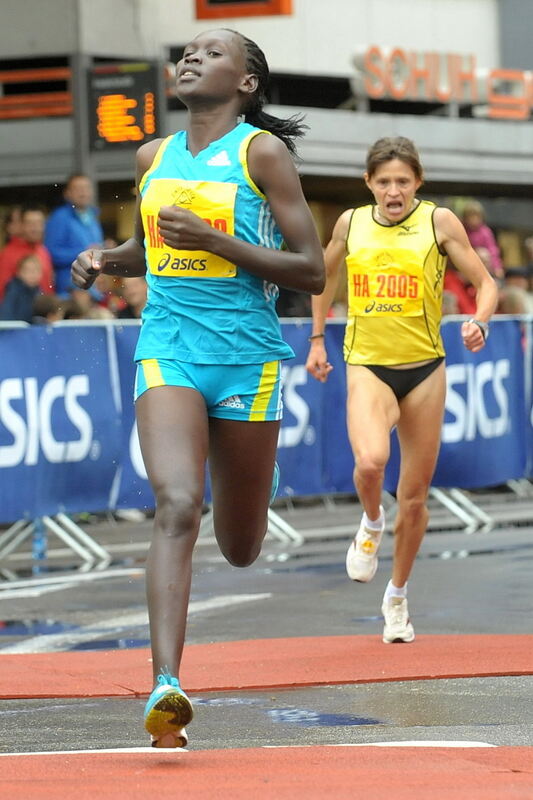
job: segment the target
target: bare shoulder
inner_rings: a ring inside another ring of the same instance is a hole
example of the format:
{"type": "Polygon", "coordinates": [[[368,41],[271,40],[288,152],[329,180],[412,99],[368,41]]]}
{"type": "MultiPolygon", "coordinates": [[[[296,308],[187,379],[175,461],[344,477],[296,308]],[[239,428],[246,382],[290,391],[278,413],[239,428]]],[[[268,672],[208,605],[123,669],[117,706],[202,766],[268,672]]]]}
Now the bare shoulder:
{"type": "Polygon", "coordinates": [[[332,240],[337,239],[341,239],[345,241],[348,235],[350,223],[354,210],[353,208],[348,208],[340,215],[335,224],[332,234],[332,240]]]}
{"type": "Polygon", "coordinates": [[[439,234],[450,235],[463,227],[458,217],[448,208],[440,206],[435,208],[433,219],[436,233],[439,234]]]}
{"type": "Polygon", "coordinates": [[[136,158],[138,168],[144,172],[150,167],[160,146],[164,140],[163,138],[158,138],[145,143],[138,148],[136,158]]]}
{"type": "Polygon", "coordinates": [[[282,140],[275,135],[266,133],[255,135],[249,144],[248,153],[248,165],[252,176],[258,175],[264,178],[268,178],[270,172],[279,170],[280,168],[287,169],[287,165],[296,172],[292,159],[286,146],[282,140]]]}
{"type": "Polygon", "coordinates": [[[287,148],[283,141],[276,135],[266,132],[262,132],[255,135],[251,141],[249,147],[249,155],[256,157],[274,158],[284,154],[289,155],[287,148]]]}

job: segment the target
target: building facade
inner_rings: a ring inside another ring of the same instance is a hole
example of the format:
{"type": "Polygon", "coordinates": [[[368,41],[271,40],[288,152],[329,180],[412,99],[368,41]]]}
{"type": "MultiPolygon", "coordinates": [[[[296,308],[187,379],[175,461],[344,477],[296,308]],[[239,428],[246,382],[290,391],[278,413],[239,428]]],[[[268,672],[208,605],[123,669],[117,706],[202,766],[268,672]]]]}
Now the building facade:
{"type": "Polygon", "coordinates": [[[272,73],[271,101],[277,115],[304,113],[310,130],[300,148],[302,182],[325,240],[340,209],[368,199],[362,178],[367,147],[380,136],[405,135],[417,142],[426,171],[425,195],[459,207],[462,197],[478,197],[485,205],[489,223],[501,233],[509,265],[523,258],[522,241],[533,232],[533,156],[531,148],[533,93],[533,62],[528,39],[533,27],[533,5],[527,0],[329,0],[268,0],[247,2],[212,0],[46,0],[4,0],[0,33],[0,206],[37,199],[50,206],[58,201],[64,179],[73,171],[89,172],[97,183],[105,220],[124,239],[131,225],[135,149],[142,137],[172,133],[183,125],[183,113],[172,94],[172,63],[188,40],[204,29],[230,27],[256,40],[266,53],[272,73]],[[143,106],[142,118],[117,133],[116,96],[143,106]]]}

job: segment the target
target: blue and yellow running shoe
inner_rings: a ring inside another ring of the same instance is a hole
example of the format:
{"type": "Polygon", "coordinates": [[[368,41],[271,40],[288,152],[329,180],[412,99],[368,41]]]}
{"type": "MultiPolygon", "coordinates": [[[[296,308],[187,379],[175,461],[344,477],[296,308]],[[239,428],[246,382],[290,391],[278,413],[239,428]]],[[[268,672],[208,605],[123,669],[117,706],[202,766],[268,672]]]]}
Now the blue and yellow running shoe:
{"type": "Polygon", "coordinates": [[[190,723],[193,717],[193,707],[188,697],[181,688],[179,680],[167,671],[162,669],[156,686],[149,697],[144,710],[144,722],[146,730],[151,734],[153,747],[166,748],[181,748],[187,746],[188,738],[184,727],[190,723]]]}
{"type": "Polygon", "coordinates": [[[279,465],[275,461],[274,466],[270,498],[269,504],[272,504],[276,497],[279,485],[280,476],[280,472],[279,465]]]}

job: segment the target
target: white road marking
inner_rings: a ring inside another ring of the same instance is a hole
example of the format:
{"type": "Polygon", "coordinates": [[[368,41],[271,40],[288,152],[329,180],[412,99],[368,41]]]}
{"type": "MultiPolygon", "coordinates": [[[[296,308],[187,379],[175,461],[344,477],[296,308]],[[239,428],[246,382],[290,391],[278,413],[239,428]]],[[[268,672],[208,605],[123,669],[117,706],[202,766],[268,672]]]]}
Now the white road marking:
{"type": "MultiPolygon", "coordinates": [[[[321,749],[325,747],[414,747],[449,748],[487,748],[498,747],[495,745],[481,742],[459,741],[448,742],[444,741],[402,741],[398,742],[380,742],[355,744],[351,743],[323,745],[263,746],[262,749],[321,749]]],[[[190,752],[186,749],[167,749],[147,747],[137,747],[135,748],[119,748],[84,750],[67,750],[32,752],[10,753],[0,753],[0,757],[37,756],[54,756],[115,754],[133,754],[150,753],[159,755],[168,754],[172,755],[190,752]]]]}
{"type": "Polygon", "coordinates": [[[46,586],[40,586],[33,588],[8,589],[0,591],[0,601],[10,599],[32,598],[41,596],[47,594],[64,590],[75,587],[77,583],[72,582],[60,585],[46,586]]]}
{"type": "MultiPolygon", "coordinates": [[[[148,619],[147,610],[140,612],[136,612],[110,618],[77,630],[48,635],[41,635],[24,640],[0,649],[0,654],[41,653],[62,651],[77,643],[90,641],[100,638],[101,634],[119,633],[129,628],[135,628],[148,625],[148,619]]],[[[223,610],[227,607],[244,603],[268,599],[272,597],[271,593],[262,593],[258,594],[224,595],[198,601],[192,601],[189,605],[189,614],[193,614],[213,610],[223,610]]]]}
{"type": "Polygon", "coordinates": [[[23,580],[13,581],[8,581],[0,584],[0,600],[4,595],[4,591],[9,591],[13,589],[26,588],[33,588],[37,586],[43,586],[54,585],[89,582],[108,578],[144,576],[145,571],[143,568],[122,568],[118,569],[109,569],[85,573],[72,573],[67,576],[53,576],[43,575],[23,580]]]}
{"type": "MultiPolygon", "coordinates": [[[[483,742],[471,741],[450,741],[438,740],[434,741],[430,740],[425,741],[421,740],[413,740],[411,741],[391,741],[360,743],[342,743],[338,744],[334,743],[324,746],[341,747],[421,747],[444,748],[473,748],[498,747],[496,745],[483,742]]],[[[297,748],[302,747],[299,745],[284,745],[280,746],[272,745],[263,745],[263,749],[278,749],[297,748]]],[[[317,745],[307,745],[307,747],[312,747],[317,745]]]]}
{"type": "Polygon", "coordinates": [[[92,750],[64,750],[50,751],[11,753],[0,753],[0,757],[4,756],[52,756],[59,755],[64,756],[81,754],[82,755],[119,754],[129,754],[148,753],[161,755],[166,753],[174,755],[184,753],[189,751],[183,748],[166,749],[164,748],[156,748],[149,746],[147,747],[125,748],[116,748],[92,750]]]}

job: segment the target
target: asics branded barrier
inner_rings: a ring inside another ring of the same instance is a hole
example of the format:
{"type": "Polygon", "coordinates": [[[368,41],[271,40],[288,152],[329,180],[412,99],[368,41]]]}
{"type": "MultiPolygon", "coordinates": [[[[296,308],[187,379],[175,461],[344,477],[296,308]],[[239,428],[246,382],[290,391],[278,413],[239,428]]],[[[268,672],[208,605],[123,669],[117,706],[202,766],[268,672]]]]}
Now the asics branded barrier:
{"type": "MultiPolygon", "coordinates": [[[[132,360],[139,326],[108,322],[89,325],[66,325],[0,328],[0,523],[58,514],[126,508],[154,508],[153,496],[147,480],[137,438],[132,397],[135,368],[132,360]]],[[[531,319],[505,318],[494,320],[486,347],[476,355],[464,350],[460,335],[460,319],[451,318],[442,325],[447,354],[447,396],[440,454],[433,485],[462,488],[488,487],[531,475],[533,436],[531,413],[531,319]]],[[[281,470],[280,497],[352,492],[353,460],[347,437],[345,417],[345,371],[342,356],[343,325],[337,320],[328,325],[326,340],[329,359],[334,368],[326,384],[319,384],[305,371],[310,325],[308,319],[282,323],[284,336],[297,355],[283,365],[285,411],[279,439],[278,459],[281,470]]],[[[393,436],[392,454],[385,487],[394,492],[397,478],[398,450],[393,436]]]]}

